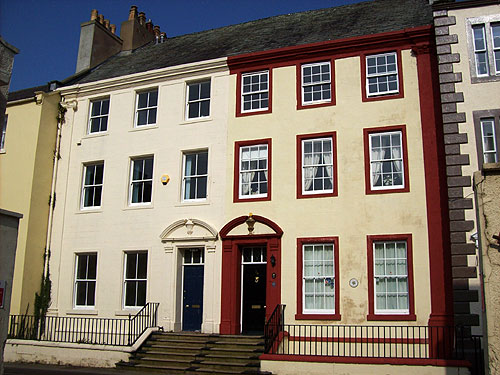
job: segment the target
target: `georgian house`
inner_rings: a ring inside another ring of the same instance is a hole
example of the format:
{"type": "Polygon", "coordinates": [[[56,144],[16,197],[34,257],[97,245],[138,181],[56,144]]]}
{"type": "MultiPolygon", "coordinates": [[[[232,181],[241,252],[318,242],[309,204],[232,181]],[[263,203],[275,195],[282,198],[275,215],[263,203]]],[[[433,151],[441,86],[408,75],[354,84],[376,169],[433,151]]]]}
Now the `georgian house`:
{"type": "MultiPolygon", "coordinates": [[[[135,314],[147,303],[159,303],[157,325],[208,345],[226,335],[247,337],[263,333],[266,344],[259,368],[278,374],[343,371],[347,373],[417,373],[425,369],[430,375],[462,370],[468,363],[455,355],[450,244],[446,176],[443,172],[445,153],[431,7],[426,0],[376,0],[338,7],[274,17],[168,39],[133,6],[118,38],[112,25],[94,10],[91,21],[83,24],[77,71],[59,90],[66,112],[56,184],[58,203],[55,208],[49,263],[52,291],[49,317],[114,319],[135,314]],[[109,44],[112,57],[88,48],[91,36],[109,44]]],[[[173,371],[172,359],[145,359],[142,353],[128,365],[154,366],[173,371]]],[[[182,371],[200,370],[202,365],[223,366],[203,353],[191,362],[185,359],[182,371]]]]}

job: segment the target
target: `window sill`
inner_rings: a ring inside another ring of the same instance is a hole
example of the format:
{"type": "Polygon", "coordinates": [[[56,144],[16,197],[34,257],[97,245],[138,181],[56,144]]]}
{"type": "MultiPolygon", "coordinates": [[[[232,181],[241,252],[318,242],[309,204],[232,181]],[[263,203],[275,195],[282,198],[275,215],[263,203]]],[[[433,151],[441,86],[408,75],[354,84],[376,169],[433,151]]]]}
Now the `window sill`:
{"type": "Polygon", "coordinates": [[[491,75],[487,76],[479,76],[481,77],[476,76],[472,76],[471,79],[471,83],[473,84],[489,82],[495,82],[500,81],[500,75],[491,75]]]}
{"type": "Polygon", "coordinates": [[[367,188],[366,193],[368,195],[382,194],[399,193],[405,193],[410,191],[409,186],[408,186],[401,188],[389,189],[385,189],[375,190],[371,188],[367,188]]]}
{"type": "Polygon", "coordinates": [[[328,192],[326,193],[320,193],[310,194],[298,193],[297,195],[297,199],[317,198],[330,197],[334,197],[338,196],[337,192],[328,192]]]}
{"type": "Polygon", "coordinates": [[[198,123],[200,123],[212,121],[211,115],[207,117],[196,118],[190,119],[186,119],[181,122],[180,125],[188,125],[198,123]]]}
{"type": "Polygon", "coordinates": [[[244,117],[248,116],[264,114],[268,114],[272,113],[272,109],[268,108],[269,109],[252,111],[242,112],[244,111],[237,112],[236,117],[244,117]]]}
{"type": "Polygon", "coordinates": [[[299,313],[295,314],[295,319],[298,320],[337,320],[337,321],[341,320],[341,315],[339,314],[308,314],[299,313]]]}
{"type": "Polygon", "coordinates": [[[98,311],[94,309],[83,309],[74,308],[74,309],[66,311],[66,315],[98,315],[98,311]]]}
{"type": "Polygon", "coordinates": [[[159,128],[159,125],[155,124],[151,124],[149,125],[145,125],[137,126],[131,129],[129,129],[129,132],[135,132],[147,130],[155,129],[159,128]]]}
{"type": "Polygon", "coordinates": [[[404,98],[404,96],[402,92],[398,92],[400,93],[395,93],[381,94],[370,96],[364,96],[362,99],[363,102],[367,102],[383,100],[397,99],[404,98]]]}
{"type": "Polygon", "coordinates": [[[297,103],[297,110],[299,110],[311,108],[316,108],[323,107],[334,106],[335,104],[335,100],[330,100],[332,101],[314,102],[313,102],[309,104],[297,103]]]}
{"type": "Polygon", "coordinates": [[[122,208],[123,211],[132,210],[150,209],[153,209],[154,207],[154,205],[150,204],[145,204],[143,205],[137,205],[129,206],[122,208]]]}
{"type": "Polygon", "coordinates": [[[207,198],[206,200],[200,201],[182,201],[178,204],[175,205],[175,207],[192,206],[197,206],[210,205],[210,202],[207,198]]]}
{"type": "Polygon", "coordinates": [[[81,140],[87,139],[98,138],[102,137],[107,136],[109,135],[108,131],[104,131],[106,132],[100,132],[85,134],[86,135],[82,137],[81,140]]]}
{"type": "Polygon", "coordinates": [[[367,316],[367,320],[370,321],[416,321],[416,315],[414,314],[368,314],[367,316]]]}
{"type": "Polygon", "coordinates": [[[102,208],[98,207],[100,208],[92,209],[81,209],[78,211],[74,213],[78,214],[88,214],[97,213],[101,213],[103,212],[102,208]]]}
{"type": "Polygon", "coordinates": [[[270,196],[266,196],[264,197],[246,198],[235,197],[234,199],[234,203],[249,202],[266,201],[270,201],[271,199],[271,197],[270,196]]]}
{"type": "Polygon", "coordinates": [[[132,307],[127,309],[115,311],[115,316],[124,316],[135,315],[140,311],[142,307],[132,308],[132,307]]]}

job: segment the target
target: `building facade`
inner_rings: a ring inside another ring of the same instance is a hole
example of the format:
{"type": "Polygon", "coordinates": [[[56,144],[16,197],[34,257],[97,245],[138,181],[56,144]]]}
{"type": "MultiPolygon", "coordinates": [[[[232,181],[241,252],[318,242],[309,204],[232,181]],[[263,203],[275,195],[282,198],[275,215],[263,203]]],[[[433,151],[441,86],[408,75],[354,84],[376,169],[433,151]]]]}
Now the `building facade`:
{"type": "Polygon", "coordinates": [[[446,165],[448,192],[453,273],[455,323],[467,325],[479,325],[482,313],[481,292],[482,275],[478,274],[479,254],[476,249],[477,234],[476,211],[473,198],[472,174],[476,171],[482,169],[483,163],[498,162],[498,119],[499,104],[497,98],[500,93],[500,64],[498,48],[500,44],[500,1],[470,1],[434,4],[434,23],[436,27],[436,42],[439,61],[439,76],[445,138],[446,165]]]}
{"type": "Polygon", "coordinates": [[[58,123],[58,105],[60,98],[59,93],[49,92],[47,85],[9,93],[6,114],[6,126],[2,138],[2,150],[0,154],[0,206],[5,209],[21,213],[24,215],[19,225],[19,234],[16,253],[11,309],[12,314],[25,314],[34,312],[35,294],[40,292],[45,254],[47,246],[48,223],[50,208],[54,202],[51,198],[52,181],[58,123]]]}
{"type": "MultiPolygon", "coordinates": [[[[362,360],[336,351],[324,360],[330,367],[342,357],[347,363],[418,365],[434,365],[429,373],[444,373],[447,366],[459,372],[463,362],[438,361],[449,356],[450,327],[454,325],[447,181],[444,172],[445,152],[431,7],[423,0],[380,0],[315,11],[281,16],[173,38],[158,38],[132,51],[121,51],[93,68],[82,69],[57,90],[66,111],[55,185],[57,196],[47,262],[52,284],[50,316],[114,318],[136,313],[148,302],[160,302],[158,323],[165,330],[237,335],[262,333],[266,322],[280,310],[288,328],[264,358],[263,368],[279,373],[298,373],[322,354],[306,349],[307,343],[344,342],[370,344],[370,355],[362,360]],[[394,358],[373,351],[376,345],[392,347],[403,343],[420,353],[418,358],[394,358]],[[398,336],[386,338],[373,330],[400,329],[398,336]],[[345,327],[359,327],[361,336],[346,336],[345,327]],[[322,330],[338,330],[335,337],[323,337],[322,330]],[[301,336],[305,326],[312,327],[305,338],[301,336]]],[[[82,31],[93,25],[104,33],[115,34],[97,18],[82,25],[82,31]]]]}

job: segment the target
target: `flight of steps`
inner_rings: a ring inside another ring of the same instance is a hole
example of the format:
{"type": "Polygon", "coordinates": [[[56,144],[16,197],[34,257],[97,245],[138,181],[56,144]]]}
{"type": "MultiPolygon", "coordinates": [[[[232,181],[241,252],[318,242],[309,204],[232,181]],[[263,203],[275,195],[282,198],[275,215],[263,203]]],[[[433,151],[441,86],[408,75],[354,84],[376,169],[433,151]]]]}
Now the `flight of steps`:
{"type": "Polygon", "coordinates": [[[230,335],[220,335],[193,333],[169,333],[157,332],[152,335],[130,359],[129,362],[117,362],[117,367],[126,370],[141,370],[145,372],[161,372],[168,374],[271,374],[267,372],[261,372],[259,356],[264,352],[264,338],[260,336],[230,335]]]}

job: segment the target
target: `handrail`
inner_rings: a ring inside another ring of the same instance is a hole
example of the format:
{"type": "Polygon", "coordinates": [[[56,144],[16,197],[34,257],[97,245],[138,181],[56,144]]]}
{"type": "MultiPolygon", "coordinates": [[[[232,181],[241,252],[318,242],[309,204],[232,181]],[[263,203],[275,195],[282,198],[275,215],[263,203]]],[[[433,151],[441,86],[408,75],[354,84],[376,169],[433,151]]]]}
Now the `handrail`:
{"type": "Polygon", "coordinates": [[[129,334],[128,345],[133,345],[137,340],[145,331],[148,328],[152,327],[157,326],[157,312],[159,303],[148,303],[132,318],[130,314],[128,318],[129,322],[129,334]]]}
{"type": "Polygon", "coordinates": [[[284,312],[286,305],[281,304],[277,304],[270,317],[266,322],[264,328],[265,341],[265,345],[264,352],[269,353],[276,339],[284,329],[284,312]]]}

